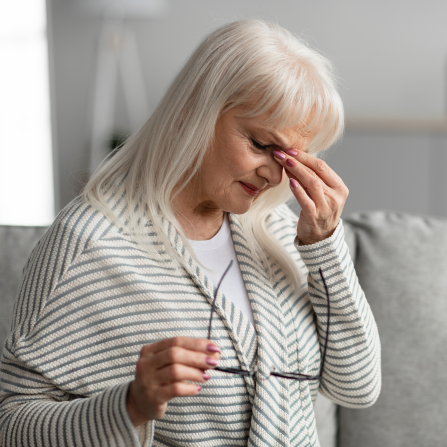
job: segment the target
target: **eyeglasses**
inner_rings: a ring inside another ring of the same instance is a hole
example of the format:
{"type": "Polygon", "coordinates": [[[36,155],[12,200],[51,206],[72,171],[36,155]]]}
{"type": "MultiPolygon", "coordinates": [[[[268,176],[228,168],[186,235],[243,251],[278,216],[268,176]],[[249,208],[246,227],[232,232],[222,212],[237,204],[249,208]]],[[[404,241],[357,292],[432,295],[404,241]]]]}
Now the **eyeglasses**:
{"type": "MultiPolygon", "coordinates": [[[[271,376],[279,377],[289,379],[303,381],[308,381],[321,380],[325,362],[328,341],[328,337],[330,321],[330,308],[329,293],[325,280],[320,267],[319,273],[323,283],[325,290],[327,302],[327,320],[326,333],[322,359],[319,374],[314,376],[291,372],[285,372],[277,371],[275,367],[269,372],[268,376],[262,379],[258,375],[259,369],[257,365],[249,371],[238,368],[226,367],[216,367],[215,370],[231,374],[245,376],[257,377],[258,380],[266,380],[271,376]]],[[[223,280],[231,267],[233,263],[232,259],[219,281],[218,285],[215,291],[209,322],[208,335],[207,339],[211,341],[211,335],[212,319],[215,308],[215,303],[218,291],[223,280]]]]}

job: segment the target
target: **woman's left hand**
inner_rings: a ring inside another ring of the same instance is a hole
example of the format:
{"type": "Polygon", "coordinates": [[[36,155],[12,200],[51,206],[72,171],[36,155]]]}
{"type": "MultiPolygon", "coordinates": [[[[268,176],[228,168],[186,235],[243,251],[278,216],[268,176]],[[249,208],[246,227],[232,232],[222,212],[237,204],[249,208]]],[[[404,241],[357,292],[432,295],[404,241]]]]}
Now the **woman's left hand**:
{"type": "Polygon", "coordinates": [[[277,162],[283,166],[290,182],[291,189],[301,208],[297,229],[297,235],[303,246],[318,242],[331,236],[338,225],[343,208],[349,192],[347,188],[339,176],[323,161],[302,151],[288,149],[283,152],[275,150],[273,153],[277,162]]]}

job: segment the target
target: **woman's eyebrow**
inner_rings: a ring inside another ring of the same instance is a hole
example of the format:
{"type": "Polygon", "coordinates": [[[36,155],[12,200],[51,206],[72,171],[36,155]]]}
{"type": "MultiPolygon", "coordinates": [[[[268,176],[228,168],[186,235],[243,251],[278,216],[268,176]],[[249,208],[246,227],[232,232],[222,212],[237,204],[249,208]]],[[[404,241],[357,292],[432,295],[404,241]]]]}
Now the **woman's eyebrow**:
{"type": "MultiPolygon", "coordinates": [[[[286,149],[291,147],[294,146],[287,138],[287,137],[281,135],[273,130],[269,129],[261,129],[263,130],[269,134],[270,134],[273,139],[282,147],[286,149]]],[[[306,144],[305,149],[296,149],[302,151],[306,153],[308,153],[308,144],[307,146],[306,144]]],[[[302,143],[302,142],[301,138],[298,142],[298,143],[302,143]]],[[[298,144],[299,148],[303,144],[298,144]]],[[[297,145],[295,142],[295,146],[297,145]]]]}
{"type": "MultiPolygon", "coordinates": [[[[285,149],[289,148],[294,145],[287,139],[287,138],[276,131],[270,128],[258,127],[256,131],[269,134],[275,144],[281,148],[285,149]]],[[[306,149],[297,149],[302,151],[308,153],[308,149],[306,145],[306,149]]]]}
{"type": "Polygon", "coordinates": [[[286,147],[287,147],[286,140],[282,137],[274,132],[274,131],[265,129],[267,130],[265,131],[270,134],[270,135],[275,141],[280,143],[281,146],[286,147]]]}
{"type": "Polygon", "coordinates": [[[261,133],[265,133],[269,134],[273,141],[277,145],[281,147],[286,148],[288,147],[287,142],[283,137],[275,132],[275,131],[268,128],[261,127],[257,127],[259,128],[256,128],[256,131],[261,133]]]}
{"type": "Polygon", "coordinates": [[[273,130],[269,129],[265,129],[266,132],[277,142],[279,146],[285,149],[289,148],[293,145],[290,140],[273,130]]]}

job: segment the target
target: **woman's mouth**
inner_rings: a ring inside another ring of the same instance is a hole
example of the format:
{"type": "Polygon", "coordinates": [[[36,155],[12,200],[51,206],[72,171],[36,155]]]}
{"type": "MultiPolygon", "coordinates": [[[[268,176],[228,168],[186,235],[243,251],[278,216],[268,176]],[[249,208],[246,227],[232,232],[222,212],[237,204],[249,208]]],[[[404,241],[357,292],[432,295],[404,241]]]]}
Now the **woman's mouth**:
{"type": "Polygon", "coordinates": [[[247,183],[246,183],[239,181],[239,182],[241,186],[246,192],[252,196],[256,196],[259,194],[260,190],[254,185],[247,183]]]}

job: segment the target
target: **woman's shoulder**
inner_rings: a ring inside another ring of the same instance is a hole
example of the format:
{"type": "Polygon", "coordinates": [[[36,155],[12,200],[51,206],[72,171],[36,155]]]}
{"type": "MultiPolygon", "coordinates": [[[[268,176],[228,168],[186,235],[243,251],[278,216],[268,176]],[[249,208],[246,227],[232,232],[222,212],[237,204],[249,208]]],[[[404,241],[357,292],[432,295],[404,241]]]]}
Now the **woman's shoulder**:
{"type": "Polygon", "coordinates": [[[114,225],[99,211],[80,197],[77,197],[62,210],[31,252],[23,271],[22,282],[17,299],[16,309],[26,308],[31,309],[29,313],[19,313],[15,316],[14,323],[15,328],[21,327],[23,320],[29,318],[34,322],[46,304],[48,299],[83,253],[97,241],[116,230],[114,225]]]}
{"type": "Polygon", "coordinates": [[[65,271],[73,261],[84,251],[102,239],[119,236],[121,231],[105,214],[94,207],[79,195],[63,209],[59,213],[52,224],[47,230],[33,250],[25,268],[30,267],[34,264],[47,263],[51,260],[51,265],[55,265],[65,271]]]}
{"type": "Polygon", "coordinates": [[[90,243],[102,238],[111,233],[119,232],[120,230],[110,219],[105,213],[97,209],[88,202],[80,195],[73,200],[58,214],[53,223],[48,230],[46,234],[55,237],[56,233],[62,238],[73,243],[79,243],[80,240],[90,243]]]}

